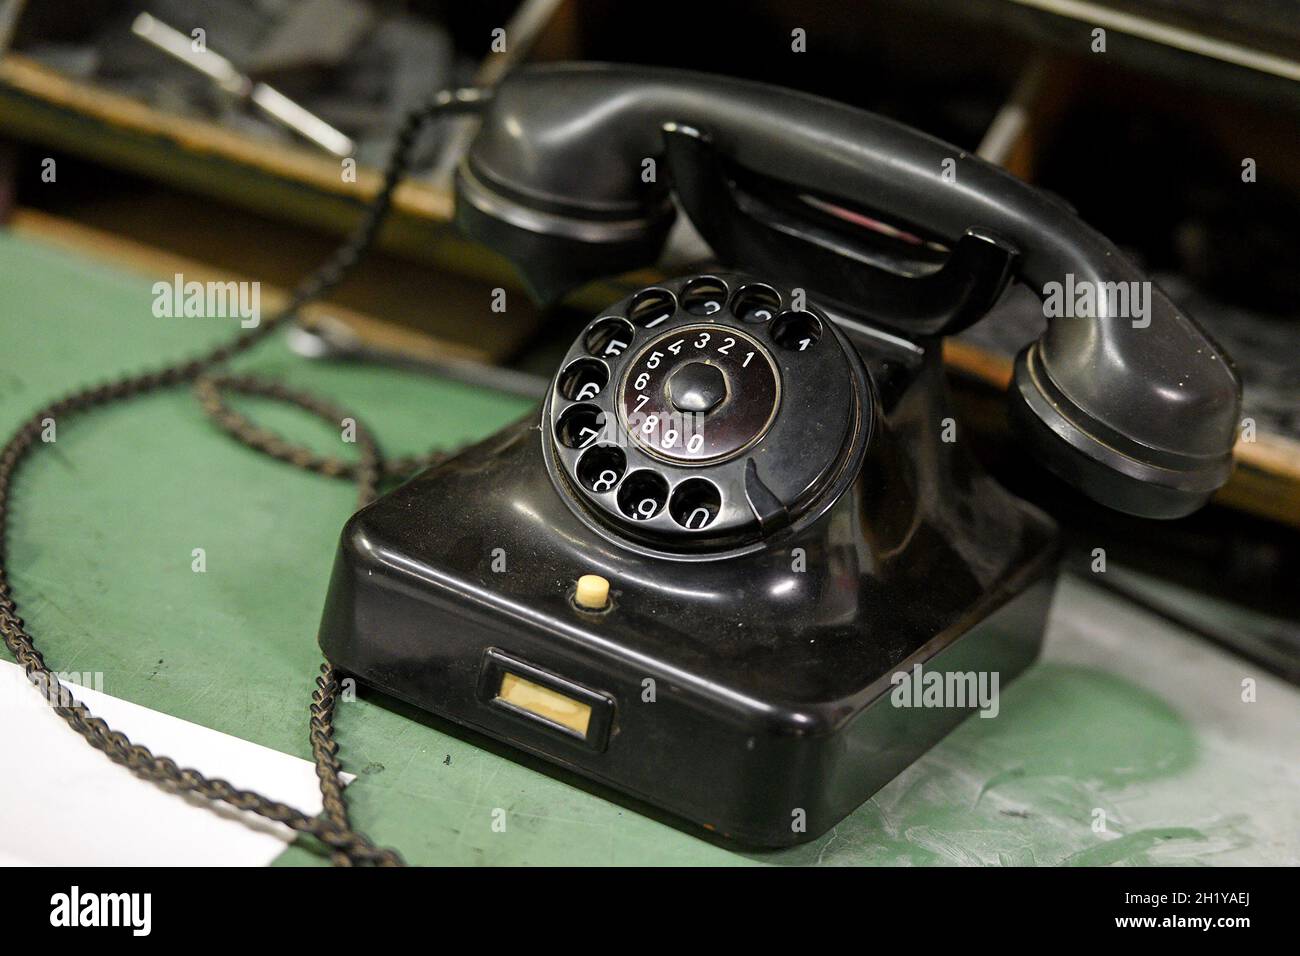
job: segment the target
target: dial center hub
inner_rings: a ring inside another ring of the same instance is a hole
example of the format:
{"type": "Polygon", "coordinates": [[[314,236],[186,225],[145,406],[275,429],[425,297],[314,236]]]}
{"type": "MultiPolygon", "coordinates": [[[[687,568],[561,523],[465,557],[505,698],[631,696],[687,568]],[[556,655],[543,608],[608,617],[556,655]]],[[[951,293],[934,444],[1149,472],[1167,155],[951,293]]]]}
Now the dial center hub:
{"type": "Polygon", "coordinates": [[[728,393],[725,374],[715,365],[697,361],[682,365],[672,375],[667,384],[668,396],[674,408],[683,412],[708,413],[722,403],[728,393]]]}

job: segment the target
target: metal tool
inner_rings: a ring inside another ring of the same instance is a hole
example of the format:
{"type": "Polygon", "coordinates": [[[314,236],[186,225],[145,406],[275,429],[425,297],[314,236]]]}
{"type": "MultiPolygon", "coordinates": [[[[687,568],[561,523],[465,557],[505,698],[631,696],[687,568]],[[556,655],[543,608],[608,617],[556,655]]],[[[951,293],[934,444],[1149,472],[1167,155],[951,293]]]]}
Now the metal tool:
{"type": "Polygon", "coordinates": [[[353,140],[270,85],[252,79],[238,70],[230,60],[208,49],[197,47],[191,38],[148,13],[140,13],[131,24],[133,33],[192,68],[208,76],[223,90],[243,102],[250,102],[273,120],[337,156],[350,156],[356,148],[353,140]]]}

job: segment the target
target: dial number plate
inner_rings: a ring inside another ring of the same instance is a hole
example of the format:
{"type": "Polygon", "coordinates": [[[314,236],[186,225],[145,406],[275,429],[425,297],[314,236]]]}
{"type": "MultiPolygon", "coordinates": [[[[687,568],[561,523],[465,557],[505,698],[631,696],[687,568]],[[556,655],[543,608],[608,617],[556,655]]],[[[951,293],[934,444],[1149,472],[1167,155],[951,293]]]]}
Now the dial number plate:
{"type": "Polygon", "coordinates": [[[699,325],[676,329],[647,344],[628,366],[621,385],[620,407],[627,431],[644,450],[662,460],[687,464],[712,463],[735,456],[761,438],[775,416],[780,402],[780,378],[768,351],[751,336],[725,325],[699,325]]]}

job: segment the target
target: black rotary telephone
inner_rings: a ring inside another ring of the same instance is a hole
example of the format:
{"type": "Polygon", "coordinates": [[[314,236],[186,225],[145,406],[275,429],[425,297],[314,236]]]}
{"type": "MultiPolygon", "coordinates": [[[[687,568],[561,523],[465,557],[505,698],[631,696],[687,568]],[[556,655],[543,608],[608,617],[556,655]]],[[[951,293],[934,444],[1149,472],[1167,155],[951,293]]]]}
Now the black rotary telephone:
{"type": "Polygon", "coordinates": [[[680,208],[725,266],[653,284],[599,311],[569,350],[539,411],[360,510],[344,530],[319,640],[335,665],[386,692],[743,842],[774,847],[812,838],[842,819],[979,705],[901,706],[895,689],[923,672],[1013,678],[1036,658],[1055,576],[1058,537],[1050,519],[996,485],[953,436],[937,343],[983,316],[1013,277],[1040,292],[1056,282],[1097,289],[1089,315],[1057,318],[1016,359],[1009,417],[1024,443],[1058,476],[1104,504],[1140,516],[1174,518],[1198,508],[1229,476],[1240,388],[1228,358],[1115,248],[1056,199],[951,146],[872,114],[784,89],[685,72],[593,65],[521,68],[497,89],[455,182],[458,226],[512,260],[536,298],[549,301],[583,281],[653,263],[680,208]],[[1142,316],[1123,313],[1124,291],[1148,295],[1142,316]]]}

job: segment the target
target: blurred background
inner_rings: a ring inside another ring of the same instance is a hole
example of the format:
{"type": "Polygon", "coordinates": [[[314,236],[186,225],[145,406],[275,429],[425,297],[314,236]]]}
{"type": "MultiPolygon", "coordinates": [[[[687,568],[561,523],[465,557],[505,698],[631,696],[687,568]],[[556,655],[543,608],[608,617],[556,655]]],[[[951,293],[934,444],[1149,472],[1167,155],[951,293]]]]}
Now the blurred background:
{"type": "MultiPolygon", "coordinates": [[[[1061,197],[1144,266],[1236,358],[1244,380],[1248,439],[1238,445],[1238,472],[1211,508],[1182,522],[1156,523],[1114,515],[1069,494],[1008,442],[999,399],[1015,352],[1044,321],[1034,296],[1014,286],[988,320],[947,344],[952,381],[985,460],[1012,489],[1048,507],[1092,545],[1122,539],[1128,563],[1104,584],[1291,679],[1300,680],[1300,231],[1300,2],[1265,0],[1224,4],[1211,0],[919,0],[833,3],[808,0],[638,4],[608,0],[481,0],[475,3],[362,0],[66,0],[59,2],[0,1],[0,226],[152,274],[258,280],[283,290],[322,259],[361,214],[402,114],[433,91],[451,85],[492,85],[519,63],[579,59],[666,65],[752,78],[824,95],[894,117],[979,154],[1061,197]],[[44,158],[56,159],[61,189],[41,188],[44,158]],[[791,49],[794,30],[805,31],[806,53],[791,49]]],[[[427,131],[375,255],[330,301],[309,308],[294,348],[316,361],[370,360],[465,377],[524,395],[537,387],[586,315],[650,274],[616,278],[582,290],[544,315],[514,294],[508,316],[489,313],[491,288],[520,289],[503,262],[451,230],[450,174],[472,132],[472,120],[427,131]]],[[[702,252],[687,234],[677,236],[679,256],[702,252]]]]}

